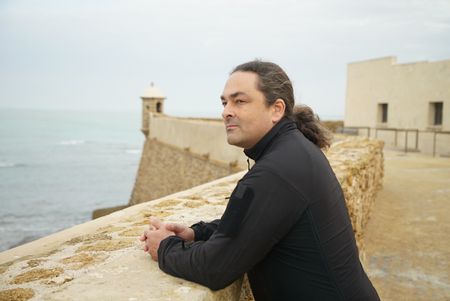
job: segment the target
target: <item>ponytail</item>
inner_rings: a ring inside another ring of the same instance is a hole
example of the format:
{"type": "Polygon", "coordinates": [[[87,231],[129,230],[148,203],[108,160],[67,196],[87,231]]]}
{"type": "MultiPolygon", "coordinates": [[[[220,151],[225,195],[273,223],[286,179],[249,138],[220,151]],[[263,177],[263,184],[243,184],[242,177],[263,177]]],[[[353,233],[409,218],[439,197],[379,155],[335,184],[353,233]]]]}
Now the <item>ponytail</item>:
{"type": "Polygon", "coordinates": [[[290,118],[296,122],[298,128],[303,134],[306,138],[312,142],[321,149],[330,147],[331,141],[331,134],[329,130],[321,123],[319,117],[315,114],[311,108],[305,105],[298,105],[293,107],[293,112],[290,118]]]}

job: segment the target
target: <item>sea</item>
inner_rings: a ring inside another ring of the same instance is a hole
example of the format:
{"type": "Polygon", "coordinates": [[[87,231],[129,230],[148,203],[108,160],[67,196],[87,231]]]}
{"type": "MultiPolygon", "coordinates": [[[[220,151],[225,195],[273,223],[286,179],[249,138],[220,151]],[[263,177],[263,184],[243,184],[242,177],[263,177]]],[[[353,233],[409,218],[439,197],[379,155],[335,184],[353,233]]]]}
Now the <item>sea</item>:
{"type": "Polygon", "coordinates": [[[141,116],[140,112],[97,112],[75,111],[53,111],[0,108],[0,252],[5,250],[90,220],[94,209],[123,205],[127,204],[131,195],[137,172],[144,141],[144,137],[140,130],[141,116]]]}

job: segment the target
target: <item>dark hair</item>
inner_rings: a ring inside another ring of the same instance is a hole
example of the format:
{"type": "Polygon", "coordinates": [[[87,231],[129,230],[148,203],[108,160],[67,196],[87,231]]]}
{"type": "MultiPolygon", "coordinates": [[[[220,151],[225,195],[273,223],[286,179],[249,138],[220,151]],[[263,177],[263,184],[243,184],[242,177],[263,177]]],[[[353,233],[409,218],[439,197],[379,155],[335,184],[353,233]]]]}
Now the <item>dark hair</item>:
{"type": "Polygon", "coordinates": [[[281,67],[271,62],[267,62],[259,60],[255,60],[236,66],[230,74],[240,71],[243,72],[253,72],[259,76],[258,88],[264,95],[266,99],[267,105],[272,105],[278,99],[282,99],[285,104],[285,116],[296,122],[298,129],[302,132],[304,136],[320,148],[325,148],[330,146],[331,135],[329,131],[321,124],[320,120],[310,107],[303,105],[299,105],[295,106],[295,102],[292,83],[287,75],[281,67]]]}

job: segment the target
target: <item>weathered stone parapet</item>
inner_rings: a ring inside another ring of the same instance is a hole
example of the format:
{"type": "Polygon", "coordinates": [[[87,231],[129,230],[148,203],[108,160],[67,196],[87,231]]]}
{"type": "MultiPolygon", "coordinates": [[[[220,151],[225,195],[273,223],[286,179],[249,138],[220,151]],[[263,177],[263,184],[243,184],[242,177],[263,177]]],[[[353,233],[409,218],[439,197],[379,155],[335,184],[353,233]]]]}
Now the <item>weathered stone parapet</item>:
{"type": "MultiPolygon", "coordinates": [[[[220,217],[226,206],[228,197],[238,181],[246,172],[240,172],[230,176],[178,193],[156,200],[136,205],[92,221],[68,229],[16,248],[0,253],[0,300],[190,300],[239,300],[241,290],[242,278],[223,290],[214,292],[203,286],[181,279],[170,276],[160,271],[156,262],[152,261],[148,255],[142,251],[142,245],[137,238],[146,228],[148,216],[155,216],[167,221],[173,221],[191,224],[201,220],[210,220],[220,217]]],[[[369,140],[344,140],[335,145],[326,153],[343,188],[358,241],[361,247],[362,232],[375,193],[380,186],[382,174],[382,143],[369,140]]]]}
{"type": "Polygon", "coordinates": [[[358,247],[360,251],[360,256],[364,261],[364,249],[363,238],[364,228],[370,216],[370,210],[375,199],[376,193],[382,186],[382,181],[384,173],[383,146],[383,141],[364,138],[352,137],[335,143],[326,153],[326,155],[340,183],[345,196],[350,217],[355,234],[358,247]]]}
{"type": "Polygon", "coordinates": [[[225,289],[214,292],[200,285],[170,276],[160,271],[157,263],[150,259],[150,256],[142,251],[142,244],[137,238],[147,227],[149,216],[155,216],[167,221],[175,221],[191,224],[201,219],[210,220],[220,217],[224,210],[230,193],[239,179],[243,176],[243,172],[150,202],[140,204],[71,228],[16,248],[0,253],[0,300],[26,300],[34,295],[33,300],[184,300],[188,301],[205,300],[238,300],[242,281],[241,279],[225,289]]]}

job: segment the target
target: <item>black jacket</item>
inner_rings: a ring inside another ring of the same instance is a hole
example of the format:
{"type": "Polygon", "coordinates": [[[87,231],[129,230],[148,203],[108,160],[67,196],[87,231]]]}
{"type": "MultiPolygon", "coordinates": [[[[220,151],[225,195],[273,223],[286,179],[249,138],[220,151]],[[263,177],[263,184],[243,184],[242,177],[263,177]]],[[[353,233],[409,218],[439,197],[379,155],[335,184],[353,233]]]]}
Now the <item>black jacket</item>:
{"type": "Polygon", "coordinates": [[[269,131],[253,148],[245,150],[245,154],[257,162],[252,168],[238,183],[232,194],[222,218],[211,223],[200,223],[193,225],[196,241],[190,244],[175,236],[170,236],[161,242],[158,252],[160,268],[167,273],[202,284],[214,290],[225,287],[247,272],[255,300],[380,300],[360,263],[354,235],[341,188],[326,158],[320,149],[303,136],[294,122],[284,118],[269,131]]]}

